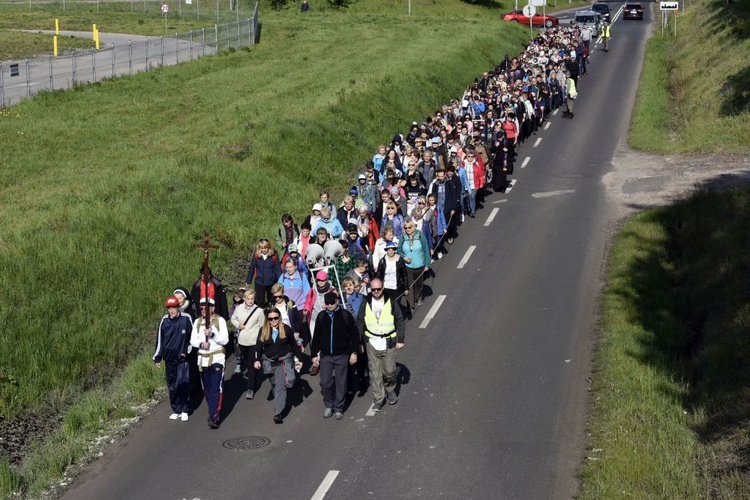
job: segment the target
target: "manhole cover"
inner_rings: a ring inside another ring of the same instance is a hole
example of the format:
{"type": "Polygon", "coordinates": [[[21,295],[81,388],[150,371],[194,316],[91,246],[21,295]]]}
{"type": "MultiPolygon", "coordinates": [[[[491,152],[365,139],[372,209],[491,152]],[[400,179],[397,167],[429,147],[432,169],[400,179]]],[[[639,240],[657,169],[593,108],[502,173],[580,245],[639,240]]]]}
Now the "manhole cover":
{"type": "Polygon", "coordinates": [[[270,439],[260,436],[248,436],[246,437],[240,437],[232,438],[224,442],[223,445],[226,448],[239,451],[258,449],[270,444],[270,439]]]}

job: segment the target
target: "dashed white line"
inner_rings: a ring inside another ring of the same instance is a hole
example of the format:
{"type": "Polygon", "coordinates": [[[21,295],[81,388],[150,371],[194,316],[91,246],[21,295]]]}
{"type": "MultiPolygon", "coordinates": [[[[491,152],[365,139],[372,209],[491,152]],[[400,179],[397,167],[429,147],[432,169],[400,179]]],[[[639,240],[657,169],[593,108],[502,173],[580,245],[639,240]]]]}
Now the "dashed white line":
{"type": "Polygon", "coordinates": [[[512,179],[509,184],[506,188],[505,190],[505,194],[506,194],[510,193],[517,181],[517,179],[512,179]]]}
{"type": "Polygon", "coordinates": [[[551,122],[548,121],[544,126],[544,130],[549,130],[547,129],[551,126],[551,122]]]}
{"type": "Polygon", "coordinates": [[[434,317],[441,306],[447,295],[441,295],[437,297],[435,302],[418,328],[422,329],[426,328],[429,323],[434,317]]]}
{"type": "Polygon", "coordinates": [[[334,470],[330,470],[327,474],[318,488],[311,498],[311,500],[323,500],[326,494],[332,485],[339,473],[339,471],[334,470]]]}
{"type": "MultiPolygon", "coordinates": [[[[489,226],[493,221],[499,211],[499,207],[495,207],[491,212],[488,218],[484,224],[485,227],[489,226]]],[[[506,194],[507,192],[507,187],[506,189],[506,194]]]]}
{"type": "Polygon", "coordinates": [[[521,168],[525,168],[529,162],[531,158],[530,157],[526,157],[522,163],[521,166],[521,168]]]}
{"type": "Polygon", "coordinates": [[[507,202],[509,200],[505,199],[500,199],[502,200],[498,200],[491,203],[496,204],[507,202]]]}
{"type": "Polygon", "coordinates": [[[374,402],[370,407],[366,413],[366,416],[369,417],[375,416],[377,412],[375,411],[374,406],[374,402]]]}
{"type": "Polygon", "coordinates": [[[559,114],[558,113],[560,108],[558,108],[554,110],[552,114],[555,115],[559,114]]]}
{"type": "Polygon", "coordinates": [[[463,269],[474,251],[477,247],[475,245],[471,245],[467,250],[465,254],[459,263],[457,267],[457,269],[463,269]]]}
{"type": "Polygon", "coordinates": [[[535,148],[541,143],[542,139],[540,136],[535,142],[533,146],[535,148]]]}

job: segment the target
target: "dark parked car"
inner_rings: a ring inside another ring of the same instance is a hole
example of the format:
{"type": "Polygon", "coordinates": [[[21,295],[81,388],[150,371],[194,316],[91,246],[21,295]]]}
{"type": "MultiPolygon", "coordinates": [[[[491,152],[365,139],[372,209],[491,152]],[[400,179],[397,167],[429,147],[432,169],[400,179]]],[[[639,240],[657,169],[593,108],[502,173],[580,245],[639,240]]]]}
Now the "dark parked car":
{"type": "Polygon", "coordinates": [[[643,8],[641,4],[631,3],[625,5],[623,12],[623,20],[633,19],[638,20],[643,20],[643,8]]]}
{"type": "Polygon", "coordinates": [[[610,23],[611,19],[611,15],[609,5],[605,3],[601,2],[596,2],[598,3],[593,4],[591,8],[592,11],[597,12],[601,14],[603,19],[610,23]]]}

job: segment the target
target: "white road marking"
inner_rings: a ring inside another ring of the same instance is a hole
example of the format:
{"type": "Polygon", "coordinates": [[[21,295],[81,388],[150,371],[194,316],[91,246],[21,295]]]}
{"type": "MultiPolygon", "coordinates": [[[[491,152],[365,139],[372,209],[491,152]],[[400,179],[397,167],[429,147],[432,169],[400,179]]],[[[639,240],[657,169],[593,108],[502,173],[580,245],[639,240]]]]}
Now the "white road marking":
{"type": "Polygon", "coordinates": [[[535,141],[535,142],[533,146],[535,148],[541,143],[542,139],[541,137],[539,138],[535,141]]]}
{"type": "Polygon", "coordinates": [[[522,163],[521,166],[521,168],[525,168],[529,162],[531,158],[530,157],[526,157],[522,163]]]}
{"type": "Polygon", "coordinates": [[[476,246],[475,245],[471,245],[467,250],[467,251],[464,256],[459,263],[456,269],[460,269],[464,268],[469,259],[476,248],[476,246]]]}
{"type": "Polygon", "coordinates": [[[484,224],[485,227],[488,227],[493,221],[495,217],[499,211],[499,207],[495,207],[491,212],[488,218],[484,224]]]}
{"type": "Polygon", "coordinates": [[[558,113],[560,108],[558,108],[554,110],[552,114],[555,115],[559,114],[558,113]]]}
{"type": "Polygon", "coordinates": [[[556,196],[573,193],[576,191],[569,189],[567,190],[560,190],[547,192],[533,193],[531,196],[534,198],[543,198],[556,196]]]}
{"type": "Polygon", "coordinates": [[[544,130],[549,130],[547,129],[551,126],[551,122],[547,122],[544,126],[544,130]]]}
{"type": "Polygon", "coordinates": [[[375,415],[376,415],[377,412],[374,409],[374,402],[370,407],[366,413],[366,416],[371,417],[375,415]]]}
{"type": "Polygon", "coordinates": [[[503,203],[509,201],[506,199],[501,199],[503,200],[498,200],[491,203],[496,204],[503,203]]]}
{"type": "Polygon", "coordinates": [[[311,498],[311,500],[323,500],[326,494],[340,472],[335,470],[330,470],[327,474],[318,488],[314,494],[311,498]]]}
{"type": "Polygon", "coordinates": [[[510,192],[516,183],[517,181],[517,179],[512,179],[509,184],[506,188],[505,193],[506,194],[510,193],[510,192]]]}
{"type": "Polygon", "coordinates": [[[426,328],[429,323],[434,317],[441,306],[447,295],[441,295],[437,297],[435,302],[418,328],[422,329],[426,328]]]}

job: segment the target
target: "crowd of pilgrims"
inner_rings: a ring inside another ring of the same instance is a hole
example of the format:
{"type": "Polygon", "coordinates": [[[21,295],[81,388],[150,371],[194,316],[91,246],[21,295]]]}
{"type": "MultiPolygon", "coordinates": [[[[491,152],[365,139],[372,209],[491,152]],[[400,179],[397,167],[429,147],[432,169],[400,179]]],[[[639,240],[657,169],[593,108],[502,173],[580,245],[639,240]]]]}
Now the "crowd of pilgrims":
{"type": "MultiPolygon", "coordinates": [[[[396,134],[388,144],[379,144],[345,197],[336,203],[325,189],[311,205],[311,211],[298,219],[284,212],[275,233],[259,241],[253,250],[244,288],[240,286],[230,305],[222,282],[212,274],[208,294],[203,280],[196,281],[191,291],[178,287],[171,298],[179,300],[179,309],[198,321],[207,305],[231,325],[237,373],[248,371],[248,399],[253,399],[255,386],[254,347],[267,315],[262,313],[253,318],[248,311],[279,311],[281,321],[295,332],[297,372],[316,374],[316,368],[304,352],[319,313],[326,310],[326,294],[336,293],[342,306],[356,317],[374,278],[382,282],[386,298],[393,298],[407,319],[423,302],[423,281],[432,271],[430,266],[448,252],[461,224],[468,218],[473,218],[491,193],[502,192],[508,187],[519,147],[567,100],[568,79],[578,80],[586,67],[578,26],[547,29],[530,40],[521,54],[512,58],[507,55],[494,69],[475,79],[460,97],[450,101],[420,123],[414,121],[406,134],[396,134]]],[[[173,418],[188,414],[173,405],[173,418]]],[[[366,369],[366,361],[359,360],[360,371],[366,369]]],[[[191,378],[199,379],[194,366],[191,378]]]]}

